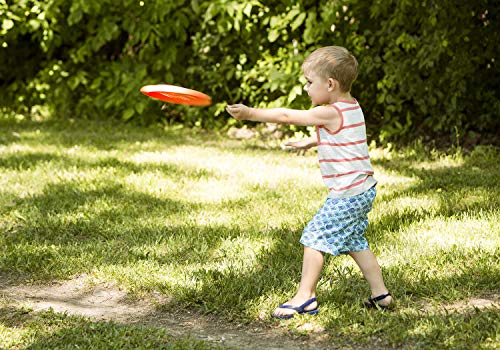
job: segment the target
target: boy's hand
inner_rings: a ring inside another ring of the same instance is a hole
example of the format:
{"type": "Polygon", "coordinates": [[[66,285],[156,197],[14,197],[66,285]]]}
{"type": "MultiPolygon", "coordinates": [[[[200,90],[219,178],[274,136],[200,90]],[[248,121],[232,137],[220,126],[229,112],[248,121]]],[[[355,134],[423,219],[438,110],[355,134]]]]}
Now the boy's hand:
{"type": "Polygon", "coordinates": [[[289,142],[285,143],[285,146],[289,147],[293,147],[294,151],[299,155],[304,155],[308,149],[312,147],[317,146],[317,137],[310,137],[297,141],[289,142]]]}
{"type": "Polygon", "coordinates": [[[226,111],[233,117],[238,120],[245,120],[249,119],[250,115],[250,108],[242,104],[235,104],[233,105],[227,105],[226,107],[226,111]]]}
{"type": "Polygon", "coordinates": [[[290,142],[285,143],[285,147],[286,146],[292,147],[298,150],[306,150],[312,147],[313,145],[309,140],[305,139],[305,140],[290,142]]]}

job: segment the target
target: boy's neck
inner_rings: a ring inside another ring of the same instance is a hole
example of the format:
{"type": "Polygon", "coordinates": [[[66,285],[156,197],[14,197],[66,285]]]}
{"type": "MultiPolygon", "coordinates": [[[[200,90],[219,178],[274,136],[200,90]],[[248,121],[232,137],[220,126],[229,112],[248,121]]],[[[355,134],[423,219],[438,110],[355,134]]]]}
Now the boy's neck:
{"type": "Polygon", "coordinates": [[[344,92],[346,93],[341,93],[333,95],[330,101],[330,103],[335,103],[340,101],[355,102],[355,99],[351,96],[350,92],[344,92]]]}

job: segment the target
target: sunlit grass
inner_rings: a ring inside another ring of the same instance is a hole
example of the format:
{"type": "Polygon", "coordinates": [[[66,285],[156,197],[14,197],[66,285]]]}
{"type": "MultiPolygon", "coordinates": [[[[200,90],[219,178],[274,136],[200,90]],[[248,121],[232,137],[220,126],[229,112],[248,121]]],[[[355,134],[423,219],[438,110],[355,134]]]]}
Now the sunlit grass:
{"type": "MultiPolygon", "coordinates": [[[[193,307],[234,320],[275,322],[268,318],[271,311],[295,292],[300,276],[302,248],[298,242],[303,227],[322,204],[326,195],[319,173],[315,152],[300,156],[277,149],[266,149],[213,134],[186,130],[139,129],[110,123],[70,124],[21,124],[5,123],[0,139],[0,271],[14,278],[35,282],[65,279],[84,273],[100,281],[111,281],[135,295],[157,292],[170,296],[173,303],[164,307],[193,307]]],[[[391,313],[370,313],[359,305],[370,294],[361,274],[349,257],[328,258],[318,289],[321,311],[319,317],[298,319],[282,324],[299,333],[306,322],[335,336],[339,344],[354,338],[361,343],[377,340],[400,347],[407,343],[416,348],[467,348],[472,344],[487,348],[497,341],[498,308],[463,312],[443,312],[446,303],[463,302],[472,297],[498,298],[500,230],[500,172],[498,151],[492,148],[477,148],[471,155],[430,152],[417,148],[410,151],[372,149],[372,157],[379,185],[367,235],[372,249],[380,259],[388,285],[398,301],[398,309],[391,313]],[[424,312],[419,309],[424,302],[431,305],[424,312]],[[456,332],[466,332],[469,337],[456,336],[456,332]]],[[[0,329],[10,340],[23,335],[8,329],[0,329]]]]}

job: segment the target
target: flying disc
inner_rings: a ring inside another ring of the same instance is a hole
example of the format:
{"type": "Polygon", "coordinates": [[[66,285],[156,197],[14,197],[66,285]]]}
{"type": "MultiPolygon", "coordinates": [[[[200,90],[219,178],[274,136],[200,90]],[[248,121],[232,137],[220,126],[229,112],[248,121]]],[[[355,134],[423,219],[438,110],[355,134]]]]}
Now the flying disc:
{"type": "Polygon", "coordinates": [[[177,104],[196,106],[206,106],[211,104],[211,97],[198,91],[177,86],[162,84],[158,84],[156,85],[149,85],[143,86],[140,90],[142,93],[152,98],[166,102],[177,104]]]}

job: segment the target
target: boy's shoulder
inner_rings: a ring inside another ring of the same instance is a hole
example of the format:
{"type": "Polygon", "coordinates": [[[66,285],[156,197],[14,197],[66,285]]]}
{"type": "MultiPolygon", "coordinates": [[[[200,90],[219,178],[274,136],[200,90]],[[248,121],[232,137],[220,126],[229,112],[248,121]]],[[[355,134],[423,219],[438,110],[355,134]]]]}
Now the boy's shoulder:
{"type": "Polygon", "coordinates": [[[315,112],[322,115],[325,122],[322,126],[323,126],[330,130],[337,130],[341,125],[341,111],[333,103],[328,105],[323,105],[314,107],[315,112]]]}

